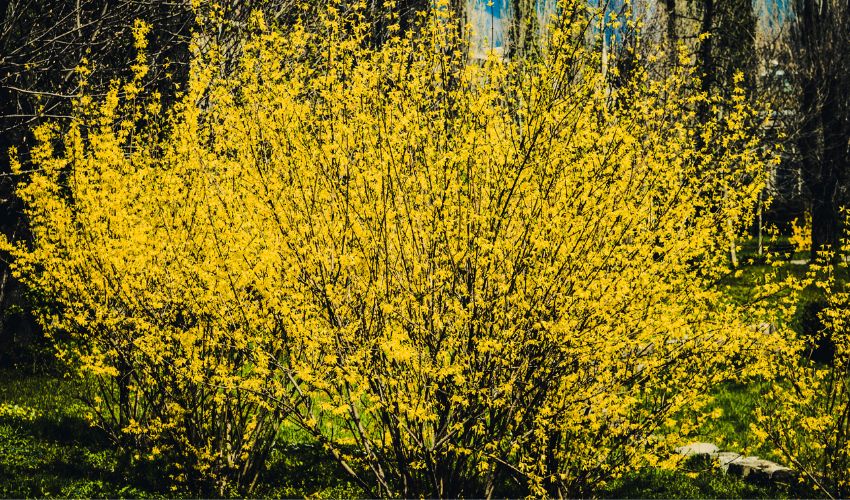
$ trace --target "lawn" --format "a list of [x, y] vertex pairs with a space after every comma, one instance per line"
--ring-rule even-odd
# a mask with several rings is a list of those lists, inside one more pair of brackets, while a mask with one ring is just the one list
[[[74, 398], [74, 384], [54, 374], [28, 374], [20, 371], [0, 370], [0, 488], [0, 498], [75, 497], [145, 498], [183, 496], [193, 496], [190, 492], [162, 490], [163, 480], [156, 471], [139, 467], [109, 444], [107, 437], [98, 429], [89, 426], [84, 417], [86, 409]], [[306, 442], [296, 434], [289, 434], [289, 439], [273, 451], [269, 466], [256, 493], [262, 497], [299, 497], [332, 498], [362, 497], [362, 491], [352, 484], [332, 460], [322, 452], [321, 448]]]
[[0, 485], [0, 496], [8, 498], [36, 497], [149, 497], [155, 494], [143, 486], [143, 481], [133, 477], [121, 465], [121, 461], [103, 434], [88, 425], [84, 417], [84, 408], [73, 398], [73, 385], [55, 376], [47, 375], [24, 375], [18, 372], [6, 371], [0, 373], [0, 477], [4, 478]]

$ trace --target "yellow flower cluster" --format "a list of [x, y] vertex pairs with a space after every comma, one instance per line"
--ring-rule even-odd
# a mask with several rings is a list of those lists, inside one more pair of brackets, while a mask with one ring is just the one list
[[774, 364], [778, 372], [777, 382], [766, 396], [765, 404], [756, 411], [757, 423], [752, 429], [758, 438], [773, 445], [782, 456], [800, 473], [799, 480], [807, 483], [820, 493], [830, 498], [843, 498], [850, 495], [850, 398], [850, 303], [850, 286], [847, 281], [848, 265], [844, 258], [837, 258], [835, 252], [824, 252], [818, 261], [812, 264], [808, 276], [800, 281], [823, 293], [822, 311], [814, 310], [823, 329], [797, 336], [786, 351], [779, 353]]
[[[13, 247], [16, 273], [50, 302], [41, 319], [91, 390], [96, 414], [134, 444], [185, 457], [200, 477], [213, 477], [219, 492], [249, 488], [283, 421], [301, 427], [323, 444], [371, 495], [487, 496], [511, 477], [533, 494], [579, 496], [632, 467], [657, 463], [688, 428], [667, 425], [671, 416], [700, 406], [710, 388], [750, 346], [751, 331], [710, 285], [725, 268], [731, 228], [743, 228], [761, 188], [765, 163], [747, 125], [754, 117], [741, 98], [723, 118], [693, 127], [695, 97], [685, 70], [659, 82], [639, 71], [612, 88], [587, 40], [589, 19], [578, 15], [554, 21], [539, 59], [468, 61], [464, 38], [447, 5], [438, 5], [413, 29], [375, 48], [357, 10], [329, 7], [311, 27], [270, 28], [258, 17], [236, 71], [222, 74], [214, 53], [198, 54], [185, 95], [169, 110], [120, 98], [118, 85], [102, 102], [82, 101], [69, 132], [59, 138], [56, 127], [40, 127], [31, 159], [39, 169], [20, 190], [32, 225], [33, 244]], [[138, 80], [146, 75], [142, 56], [133, 68]], [[192, 470], [173, 470], [176, 478], [190, 478]]]

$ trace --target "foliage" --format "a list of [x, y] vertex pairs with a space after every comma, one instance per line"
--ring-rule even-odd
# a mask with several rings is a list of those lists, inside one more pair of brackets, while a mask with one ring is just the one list
[[763, 440], [770, 442], [803, 474], [802, 478], [830, 498], [845, 497], [850, 493], [850, 442], [847, 437], [850, 413], [850, 394], [847, 390], [850, 379], [850, 346], [848, 342], [850, 327], [850, 292], [846, 262], [831, 263], [832, 257], [826, 254], [820, 264], [812, 265], [818, 286], [823, 292], [826, 301], [810, 302], [809, 322], [816, 325], [817, 331], [804, 332], [793, 350], [780, 359], [781, 380], [786, 380], [788, 384], [777, 384], [769, 393], [764, 408], [757, 412], [759, 426], [755, 429]]
[[797, 252], [810, 250], [811, 246], [811, 231], [812, 219], [810, 213], [806, 212], [802, 221], [796, 218], [791, 222], [792, 235], [790, 240]]
[[[300, 427], [328, 450], [369, 496], [488, 496], [508, 481], [533, 494], [579, 496], [632, 469], [666, 462], [669, 446], [693, 432], [686, 417], [678, 423], [671, 417], [699, 411], [711, 386], [729, 376], [731, 364], [759, 354], [746, 321], [711, 285], [726, 269], [728, 239], [748, 225], [766, 164], [749, 128], [754, 118], [738, 89], [727, 113], [693, 128], [694, 108], [707, 97], [688, 93], [692, 78], [684, 69], [659, 82], [637, 69], [614, 90], [607, 85], [598, 55], [586, 48], [589, 18], [577, 3], [566, 3], [539, 60], [468, 62], [463, 37], [446, 5], [438, 4], [415, 29], [373, 46], [359, 10], [328, 8], [309, 31], [300, 22], [287, 29], [270, 29], [258, 14], [236, 70], [222, 71], [216, 49], [196, 54], [186, 93], [172, 109], [138, 97], [147, 69], [143, 50], [133, 67], [134, 79], [114, 86], [102, 101], [80, 98], [70, 132], [58, 138], [55, 127], [40, 126], [31, 159], [37, 168], [19, 189], [32, 225], [33, 243], [4, 246], [15, 255], [14, 272], [47, 299], [39, 317], [57, 341], [59, 355], [85, 383], [94, 418], [121, 443], [169, 469], [174, 481], [217, 494], [252, 490], [284, 420]], [[137, 25], [137, 44], [144, 49], [145, 25]]]

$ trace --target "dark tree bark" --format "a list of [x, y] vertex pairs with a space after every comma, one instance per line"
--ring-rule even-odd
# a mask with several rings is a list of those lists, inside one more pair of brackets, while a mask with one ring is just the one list
[[678, 63], [678, 42], [677, 23], [676, 0], [665, 0], [666, 20], [666, 28], [668, 48], [668, 61], [671, 68], [676, 66]]
[[540, 27], [538, 23], [536, 11], [536, 4], [534, 0], [511, 0], [510, 4], [513, 16], [513, 21], [511, 24], [509, 32], [509, 56], [512, 58], [520, 58], [536, 54], [539, 48], [538, 39], [540, 32]]
[[801, 178], [808, 196], [812, 219], [811, 257], [816, 258], [819, 252], [826, 248], [838, 249], [844, 229], [841, 208], [847, 204], [848, 170], [850, 166], [850, 72], [850, 9], [846, 0], [798, 0], [795, 4], [795, 20], [792, 26], [789, 51], [792, 57], [791, 73], [798, 89], [796, 144], [800, 158]]
[[[700, 29], [700, 33], [703, 37], [699, 45], [697, 61], [698, 74], [700, 78], [700, 89], [707, 97], [714, 88], [717, 68], [715, 66], [713, 48], [715, 35], [715, 9], [713, 0], [704, 0], [702, 6], [702, 15]], [[698, 119], [702, 124], [708, 120], [711, 107], [708, 102], [702, 102], [698, 110]]]

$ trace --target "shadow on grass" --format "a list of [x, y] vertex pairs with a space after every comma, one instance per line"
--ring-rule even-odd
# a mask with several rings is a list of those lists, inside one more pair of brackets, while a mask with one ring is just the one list
[[644, 498], [648, 499], [665, 498], [817, 498], [816, 493], [801, 485], [777, 483], [764, 484], [753, 482], [728, 475], [712, 467], [695, 467], [691, 464], [683, 469], [671, 471], [652, 468], [646, 468], [614, 482], [600, 496], [604, 498]]
[[366, 498], [366, 492], [349, 477], [343, 469], [320, 445], [311, 443], [285, 443], [273, 451], [267, 469], [262, 477], [262, 482], [255, 493], [261, 497], [283, 497], [342, 498]]
[[118, 469], [118, 454], [106, 445], [107, 441], [102, 437], [87, 441], [96, 431], [73, 419], [60, 425], [43, 420], [31, 422], [11, 422], [7, 420], [0, 424], [0, 483], [0, 497], [14, 498], [35, 497], [145, 497], [151, 494], [133, 486], [124, 486], [132, 483]]
[[156, 492], [147, 489], [131, 476], [133, 472], [121, 467], [120, 455], [103, 431], [89, 425], [84, 416], [84, 408], [74, 395], [75, 385], [52, 374], [26, 374], [4, 369], [0, 374], [0, 498], [51, 497], [121, 498], [158, 496]]

